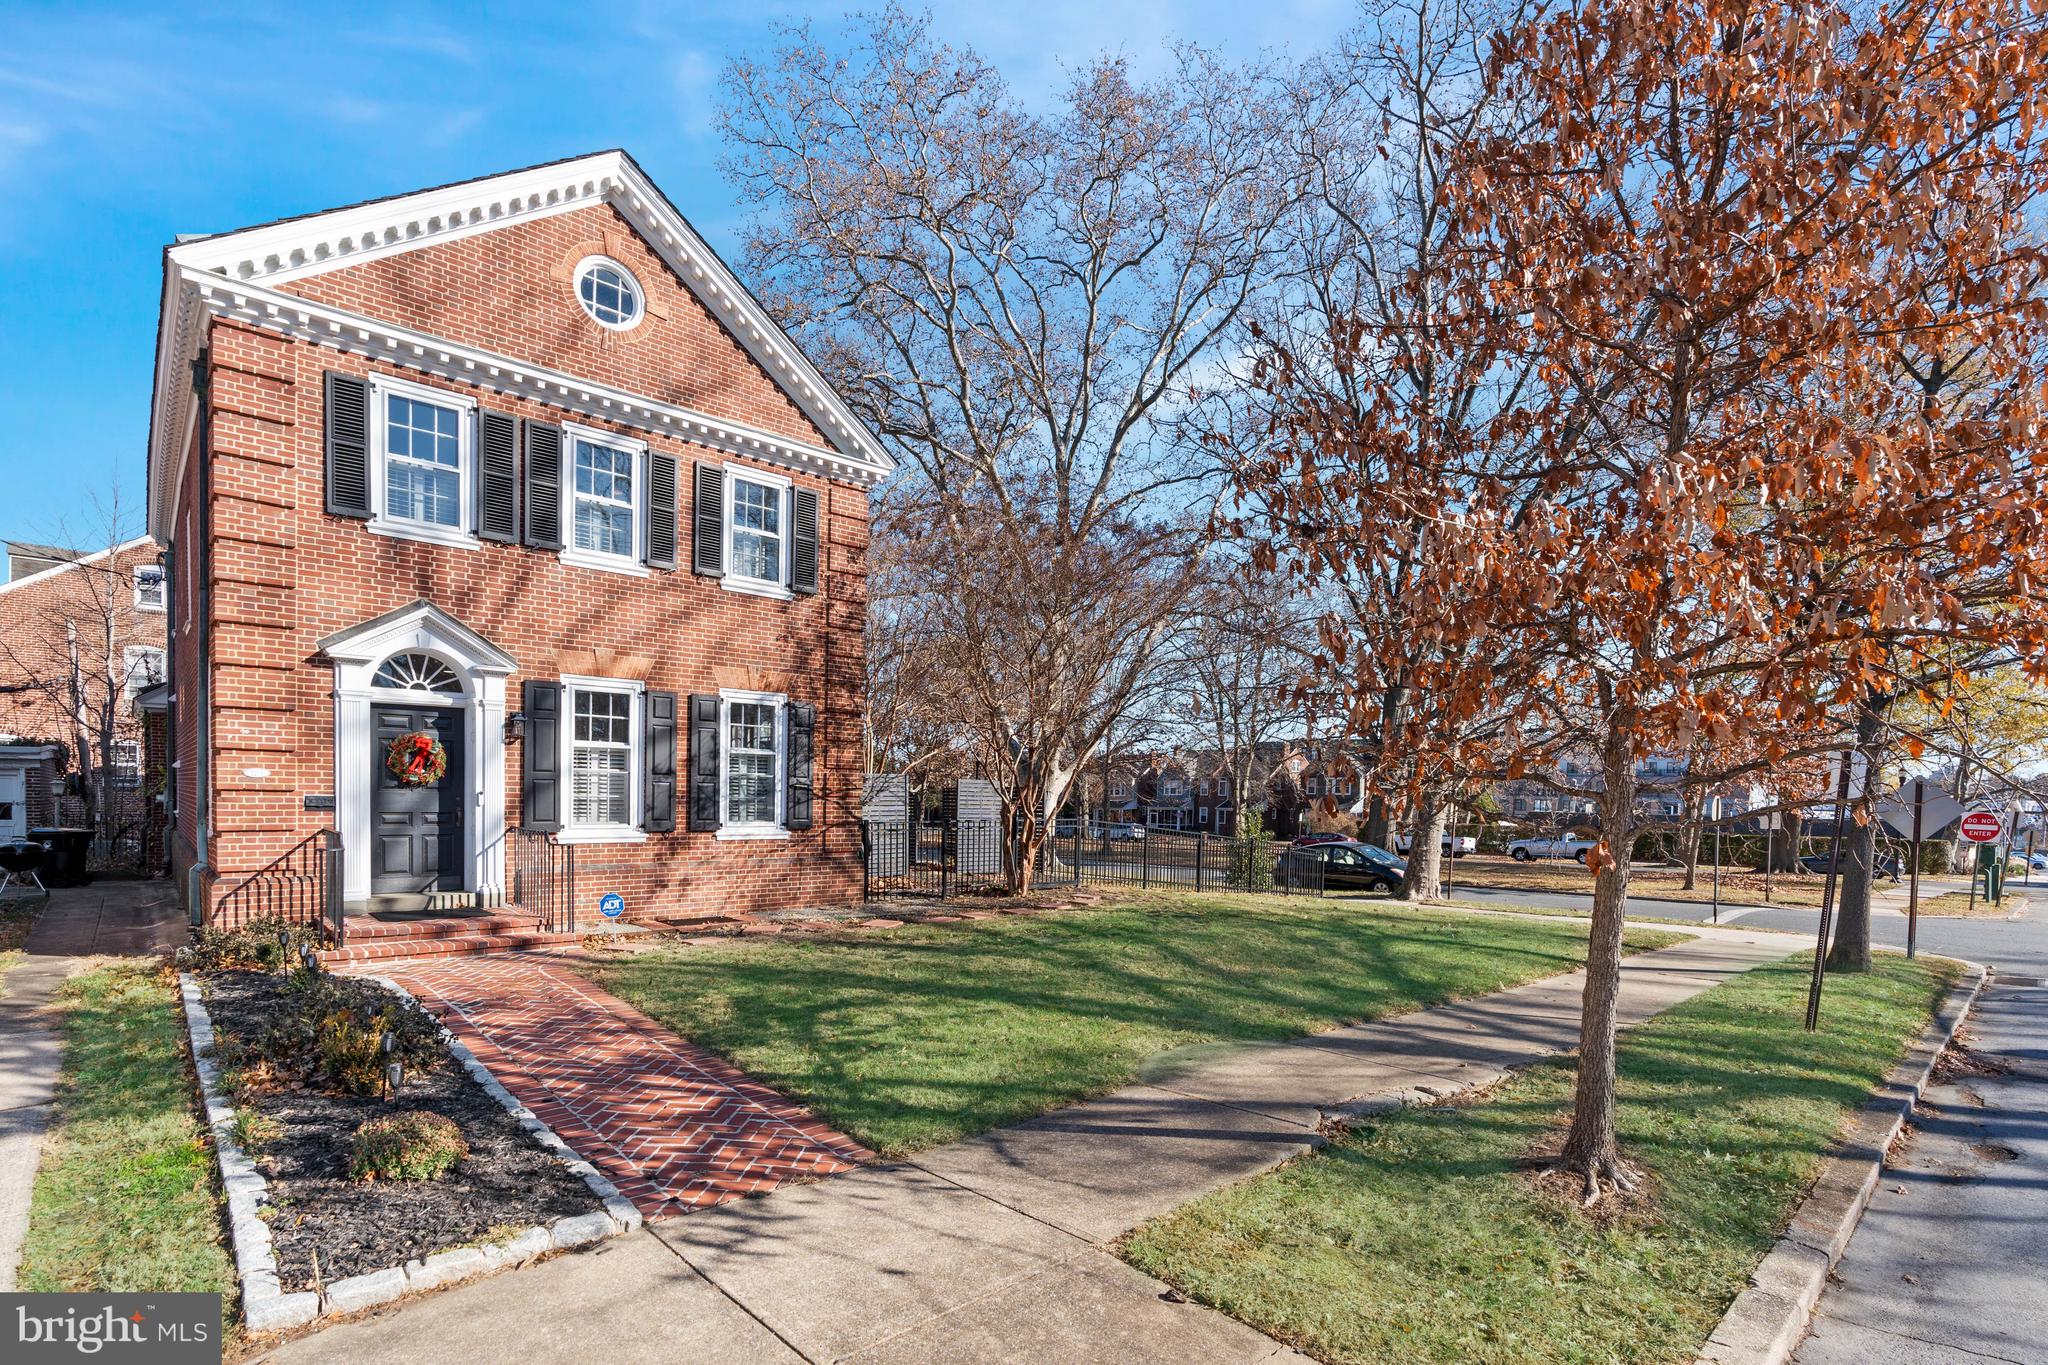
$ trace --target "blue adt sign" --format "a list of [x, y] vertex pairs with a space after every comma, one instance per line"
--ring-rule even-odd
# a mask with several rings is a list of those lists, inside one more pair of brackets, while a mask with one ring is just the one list
[[612, 919], [619, 918], [623, 913], [625, 904], [622, 896], [617, 893], [606, 893], [601, 899], [599, 905], [600, 912], [605, 918]]

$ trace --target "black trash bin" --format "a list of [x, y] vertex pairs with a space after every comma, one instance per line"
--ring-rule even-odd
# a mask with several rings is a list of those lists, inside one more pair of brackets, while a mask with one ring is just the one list
[[65, 827], [39, 827], [28, 830], [31, 838], [43, 845], [47, 852], [42, 871], [43, 882], [52, 886], [78, 886], [87, 884], [91, 879], [88, 869], [88, 855], [92, 832], [89, 828]]

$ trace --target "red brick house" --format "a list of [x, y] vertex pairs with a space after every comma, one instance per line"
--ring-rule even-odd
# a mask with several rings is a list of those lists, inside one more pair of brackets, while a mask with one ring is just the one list
[[878, 442], [628, 155], [612, 151], [168, 246], [151, 433], [150, 516], [171, 563], [172, 853], [195, 919], [236, 917], [235, 887], [326, 828], [339, 835], [342, 900], [424, 896], [435, 907], [504, 903], [514, 845], [575, 848], [578, 913], [616, 892], [632, 919], [732, 914], [856, 900], [868, 492], [891, 468]]
[[161, 810], [145, 759], [150, 737], [137, 699], [164, 676], [166, 636], [164, 590], [159, 547], [145, 536], [90, 551], [7, 541], [8, 576], [0, 585], [0, 840], [19, 839], [35, 825], [92, 823], [100, 835], [99, 858], [133, 865], [149, 861]]

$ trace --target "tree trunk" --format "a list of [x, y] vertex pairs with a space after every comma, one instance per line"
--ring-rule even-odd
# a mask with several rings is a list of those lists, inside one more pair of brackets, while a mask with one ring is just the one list
[[1788, 873], [1799, 871], [1798, 860], [1801, 835], [1802, 818], [1797, 811], [1788, 810], [1779, 813], [1776, 823], [1769, 833], [1766, 848], [1766, 857], [1769, 870], [1773, 872]]
[[1582, 1009], [1572, 1121], [1559, 1162], [1562, 1168], [1585, 1176], [1589, 1202], [1599, 1194], [1598, 1178], [1621, 1179], [1615, 1116], [1615, 1046], [1620, 964], [1630, 868], [1629, 850], [1634, 836], [1634, 744], [1623, 725], [1617, 724], [1603, 747], [1605, 788], [1601, 801], [1602, 835], [1606, 852], [1595, 883]]
[[[1875, 868], [1875, 821], [1871, 817], [1872, 796], [1876, 787], [1885, 698], [1869, 695], [1859, 702], [1857, 720], [1857, 749], [1863, 754], [1865, 779], [1862, 792], [1854, 799], [1854, 813], [1861, 817], [1844, 830], [1834, 938], [1825, 963], [1828, 971], [1865, 972], [1871, 969], [1871, 899]], [[1837, 819], [1849, 818], [1850, 812], [1838, 810]]]
[[1397, 893], [1399, 899], [1410, 902], [1434, 901], [1441, 898], [1441, 850], [1450, 810], [1435, 794], [1426, 791], [1421, 799], [1412, 828], [1411, 844], [1402, 883]]
[[1697, 877], [1702, 838], [1702, 818], [1705, 801], [1704, 790], [1696, 785], [1687, 789], [1683, 805], [1679, 832], [1679, 857], [1683, 870], [1682, 889], [1691, 890], [1696, 888]]

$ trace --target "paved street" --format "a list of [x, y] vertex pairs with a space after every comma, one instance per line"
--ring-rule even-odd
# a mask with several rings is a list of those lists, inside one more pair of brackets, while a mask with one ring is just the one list
[[1930, 946], [1987, 959], [2001, 971], [1966, 1025], [1966, 1036], [1989, 1065], [1970, 1068], [1929, 1089], [1906, 1145], [1896, 1153], [1822, 1303], [1810, 1337], [1796, 1356], [1797, 1365], [1906, 1365], [1996, 1361], [2048, 1363], [2048, 1120], [2048, 986], [2036, 984], [2048, 959], [2048, 928], [2034, 918], [2017, 922], [1941, 921]]
[[[643, 1360], [779, 1361], [1259, 1362], [1305, 1358], [1226, 1315], [1167, 1296], [1163, 1286], [1116, 1260], [1108, 1244], [1138, 1222], [1310, 1149], [1322, 1109], [1352, 1098], [1431, 1086], [1442, 1093], [1480, 1084], [1574, 1043], [1583, 976], [1574, 971], [1468, 1001], [1278, 1044], [1204, 1051], [1181, 1066], [1162, 1065], [1119, 1092], [918, 1156], [666, 1220], [607, 1247], [468, 1286], [282, 1346], [268, 1360], [423, 1364], [473, 1361], [479, 1341], [516, 1333], [524, 1355], [616, 1365]], [[1619, 1009], [1627, 1027], [1796, 946], [1777, 935], [1708, 930], [1698, 938], [1626, 961]]]

